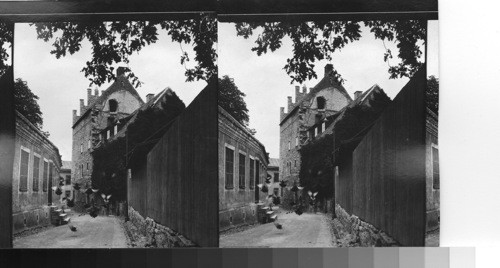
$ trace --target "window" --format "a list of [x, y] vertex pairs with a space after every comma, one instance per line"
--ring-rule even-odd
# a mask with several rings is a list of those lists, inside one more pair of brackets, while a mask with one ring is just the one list
[[318, 134], [318, 129], [316, 126], [314, 130], [315, 132], [314, 131], [314, 136], [315, 138]]
[[44, 160], [43, 171], [43, 177], [42, 188], [43, 192], [47, 192], [48, 184], [48, 167], [49, 169], [48, 161]]
[[109, 139], [110, 137], [110, 130], [108, 130], [106, 131], [107, 135], [106, 139]]
[[297, 160], [294, 160], [294, 167], [297, 167]]
[[326, 122], [323, 122], [321, 128], [321, 132], [324, 132], [326, 129]]
[[228, 147], [226, 147], [225, 158], [225, 165], [226, 163], [225, 170], [225, 180], [226, 188], [229, 189], [235, 188], [234, 187], [234, 150]]
[[279, 195], [279, 189], [278, 188], [274, 188], [273, 191], [274, 195], [277, 196]]
[[80, 167], [80, 169], [82, 177], [83, 177], [83, 164], [81, 164]]
[[54, 167], [52, 162], [49, 162], [49, 166], [48, 173], [49, 171], [48, 179], [51, 180], [52, 180], [52, 185], [54, 186], [55, 184], [53, 182], [53, 167]]
[[39, 190], [39, 171], [40, 161], [40, 157], [39, 157], [35, 155], [33, 159], [33, 173], [32, 178], [33, 176], [33, 181], [32, 188], [34, 192], [38, 192]]
[[295, 142], [295, 146], [298, 146], [298, 139], [299, 141], [298, 137], [296, 137]]
[[255, 181], [258, 185], [260, 182], [260, 165], [259, 160], [255, 160], [256, 169], [255, 176]]
[[279, 182], [279, 173], [275, 172], [277, 173], [274, 173], [274, 182]]
[[291, 148], [291, 142], [289, 140], [288, 145], [288, 150], [292, 149]]
[[88, 172], [89, 169], [89, 163], [87, 161], [86, 166]]
[[91, 141], [89, 138], [88, 143], [87, 149], [90, 149], [91, 145]]
[[21, 157], [20, 170], [20, 174], [19, 191], [20, 191], [24, 192], [28, 190], [27, 188], [28, 180], [29, 160], [29, 155], [30, 155], [29, 151], [27, 151], [23, 149], [21, 149]]
[[255, 187], [255, 178], [254, 180], [255, 172], [255, 160], [251, 158], [250, 159], [250, 176], [249, 187], [250, 189], [254, 189]]
[[245, 167], [246, 161], [246, 157], [244, 154], [240, 153], [239, 156], [239, 187], [240, 189], [244, 189], [245, 187], [245, 171], [246, 173]]
[[80, 152], [83, 153], [83, 143], [82, 141], [80, 148]]
[[114, 134], [115, 136], [118, 132], [118, 125], [115, 125], [114, 128]]
[[439, 159], [438, 148], [437, 148], [433, 146], [432, 149], [432, 153], [433, 171], [433, 188], [436, 189], [440, 189], [440, 182], [439, 163]]
[[321, 97], [317, 97], [317, 107], [320, 111], [321, 110], [325, 109], [326, 103], [326, 102], [325, 98]]
[[65, 183], [66, 185], [70, 185], [71, 183], [71, 175], [66, 175], [65, 179]]
[[115, 99], [111, 99], [108, 101], [109, 107], [109, 111], [113, 113], [116, 112], [117, 112], [118, 106], [118, 104], [116, 100]]

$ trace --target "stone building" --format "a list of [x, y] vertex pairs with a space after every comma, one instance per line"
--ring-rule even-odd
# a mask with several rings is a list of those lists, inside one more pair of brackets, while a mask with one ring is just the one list
[[63, 193], [60, 197], [62, 201], [62, 197], [67, 197], [71, 199], [73, 198], [73, 194], [74, 190], [72, 185], [71, 174], [71, 169], [72, 165], [71, 161], [67, 161], [63, 160], [62, 163], [61, 169], [59, 175], [60, 175], [60, 179], [62, 183], [61, 189]]
[[288, 96], [288, 105], [286, 114], [284, 107], [280, 107], [280, 144], [279, 167], [281, 179], [287, 180], [289, 184], [294, 181], [298, 181], [298, 176], [301, 164], [299, 149], [308, 140], [308, 131], [311, 126], [318, 124], [322, 126], [321, 122], [325, 121], [328, 117], [338, 112], [351, 102], [352, 99], [342, 85], [335, 80], [332, 74], [333, 68], [332, 64], [326, 64], [325, 69], [324, 76], [320, 82], [308, 92], [305, 86], [301, 91], [299, 86], [295, 86], [295, 102], [292, 102], [292, 97]]
[[50, 222], [50, 205], [57, 203], [58, 197], [51, 188], [59, 183], [59, 174], [61, 167], [61, 158], [58, 148], [35, 126], [16, 110], [16, 125], [15, 148], [13, 172], [12, 185], [12, 193], [13, 233], [15, 234], [34, 227], [48, 225]]
[[267, 168], [267, 173], [269, 178], [270, 176], [271, 180], [271, 183], [269, 189], [269, 194], [273, 194], [277, 196], [282, 196], [283, 194], [280, 188], [279, 184], [280, 180], [279, 173], [279, 159], [275, 158], [270, 158], [269, 160], [269, 164]]
[[[77, 115], [77, 110], [73, 110], [73, 122], [72, 167], [71, 177], [74, 183], [79, 183], [82, 188], [91, 187], [92, 162], [93, 164], [91, 153], [93, 149], [100, 142], [110, 138], [120, 131], [122, 125], [120, 120], [128, 117], [135, 111], [143, 105], [143, 101], [135, 89], [125, 76], [126, 68], [118, 67], [115, 81], [105, 90], [99, 96], [99, 92], [96, 88], [93, 95], [90, 88], [87, 91], [87, 105], [84, 104], [84, 100], [80, 98], [80, 116]], [[75, 201], [78, 209], [80, 203], [86, 202], [85, 194], [77, 194]]]
[[224, 231], [231, 228], [247, 224], [252, 224], [257, 222], [257, 212], [258, 206], [263, 204], [266, 200], [268, 193], [263, 193], [257, 185], [263, 183], [267, 175], [267, 168], [269, 163], [269, 159], [264, 146], [250, 133], [248, 129], [237, 121], [227, 112], [219, 106], [218, 116], [219, 134], [218, 142], [219, 154], [218, 156], [219, 166], [219, 231]]

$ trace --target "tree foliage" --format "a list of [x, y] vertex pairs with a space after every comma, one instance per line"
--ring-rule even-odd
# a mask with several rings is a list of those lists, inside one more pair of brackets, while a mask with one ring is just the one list
[[20, 78], [16, 78], [14, 85], [14, 105], [16, 110], [20, 113], [34, 125], [41, 130], [43, 126], [43, 122], [42, 113], [40, 107], [38, 103], [39, 97], [32, 92], [25, 81]]
[[2, 76], [6, 71], [10, 65], [8, 61], [9, 57], [9, 51], [6, 49], [12, 47], [13, 36], [13, 32], [12, 27], [7, 24], [3, 22], [0, 22], [0, 76]]
[[245, 93], [241, 92], [238, 88], [234, 82], [234, 79], [226, 75], [222, 76], [224, 77], [218, 79], [218, 104], [240, 123], [245, 126], [248, 126], [249, 119], [247, 106], [244, 100]]
[[111, 141], [105, 143], [95, 149], [92, 153], [93, 159], [92, 182], [92, 186], [98, 189], [105, 194], [112, 194], [114, 200], [120, 201], [125, 199], [126, 195], [126, 182], [127, 170], [131, 165], [128, 163], [133, 163], [137, 164], [142, 163], [149, 151], [154, 147], [158, 140], [162, 137], [169, 127], [185, 108], [185, 105], [173, 91], [168, 91], [161, 103], [161, 108], [150, 108], [139, 111], [135, 120], [127, 126], [126, 137], [119, 137]]
[[426, 93], [427, 103], [427, 107], [431, 110], [437, 115], [439, 111], [439, 79], [434, 76], [430, 76], [427, 81], [427, 89]]
[[[59, 22], [35, 23], [38, 38], [46, 42], [53, 41], [51, 54], [54, 54], [56, 58], [64, 57], [68, 54], [73, 54], [81, 49], [83, 40], [88, 40], [92, 47], [92, 58], [88, 60], [82, 70], [90, 82], [90, 86], [95, 85], [99, 86], [115, 79], [114, 64], [123, 63], [128, 64], [131, 55], [140, 51], [145, 47], [156, 42], [160, 31], [166, 31], [173, 42], [179, 42], [182, 52], [180, 62], [186, 69], [185, 73], [187, 81], [202, 80], [209, 81], [211, 77], [216, 76], [216, 53], [215, 44], [217, 40], [217, 34], [216, 21], [213, 15], [203, 13], [195, 18], [175, 21], [126, 21], [104, 22]], [[192, 46], [195, 53], [194, 60], [197, 64], [189, 69], [185, 64], [190, 61], [192, 56], [182, 50], [183, 44]], [[133, 72], [129, 72], [128, 77], [136, 87], [142, 84], [139, 78]]]
[[[268, 52], [273, 52], [281, 47], [285, 37], [289, 37], [293, 43], [293, 55], [287, 61], [283, 68], [291, 78], [291, 83], [296, 82], [300, 83], [318, 77], [314, 69], [316, 61], [323, 60], [333, 61], [334, 52], [340, 50], [349, 44], [359, 40], [361, 36], [361, 25], [368, 27], [375, 37], [383, 42], [388, 41], [397, 43], [398, 51], [398, 56], [401, 61], [398, 65], [394, 66], [389, 65], [388, 71], [392, 79], [399, 77], [410, 77], [424, 64], [418, 59], [422, 54], [419, 44], [425, 41], [427, 20], [404, 20], [400, 21], [367, 21], [363, 22], [351, 21], [272, 22], [235, 23], [237, 35], [246, 39], [253, 35], [256, 29], [260, 28], [262, 32], [258, 34], [255, 40], [255, 45], [252, 49], [259, 56]], [[391, 49], [386, 49], [383, 58], [385, 62], [389, 62], [393, 55]], [[341, 76], [334, 68], [334, 74], [340, 82], [344, 82]]]

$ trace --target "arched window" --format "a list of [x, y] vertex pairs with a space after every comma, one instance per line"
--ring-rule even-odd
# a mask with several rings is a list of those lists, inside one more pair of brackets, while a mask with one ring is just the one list
[[117, 112], [118, 104], [116, 100], [114, 99], [112, 99], [108, 101], [109, 107], [109, 111], [112, 112]]
[[326, 103], [326, 102], [325, 98], [321, 97], [317, 97], [316, 102], [317, 100], [317, 109], [325, 109]]

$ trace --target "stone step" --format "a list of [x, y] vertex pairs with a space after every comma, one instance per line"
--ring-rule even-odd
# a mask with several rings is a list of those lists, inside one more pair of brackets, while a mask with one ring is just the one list
[[64, 218], [68, 215], [66, 213], [62, 213], [60, 214], [59, 215], [60, 218]]

